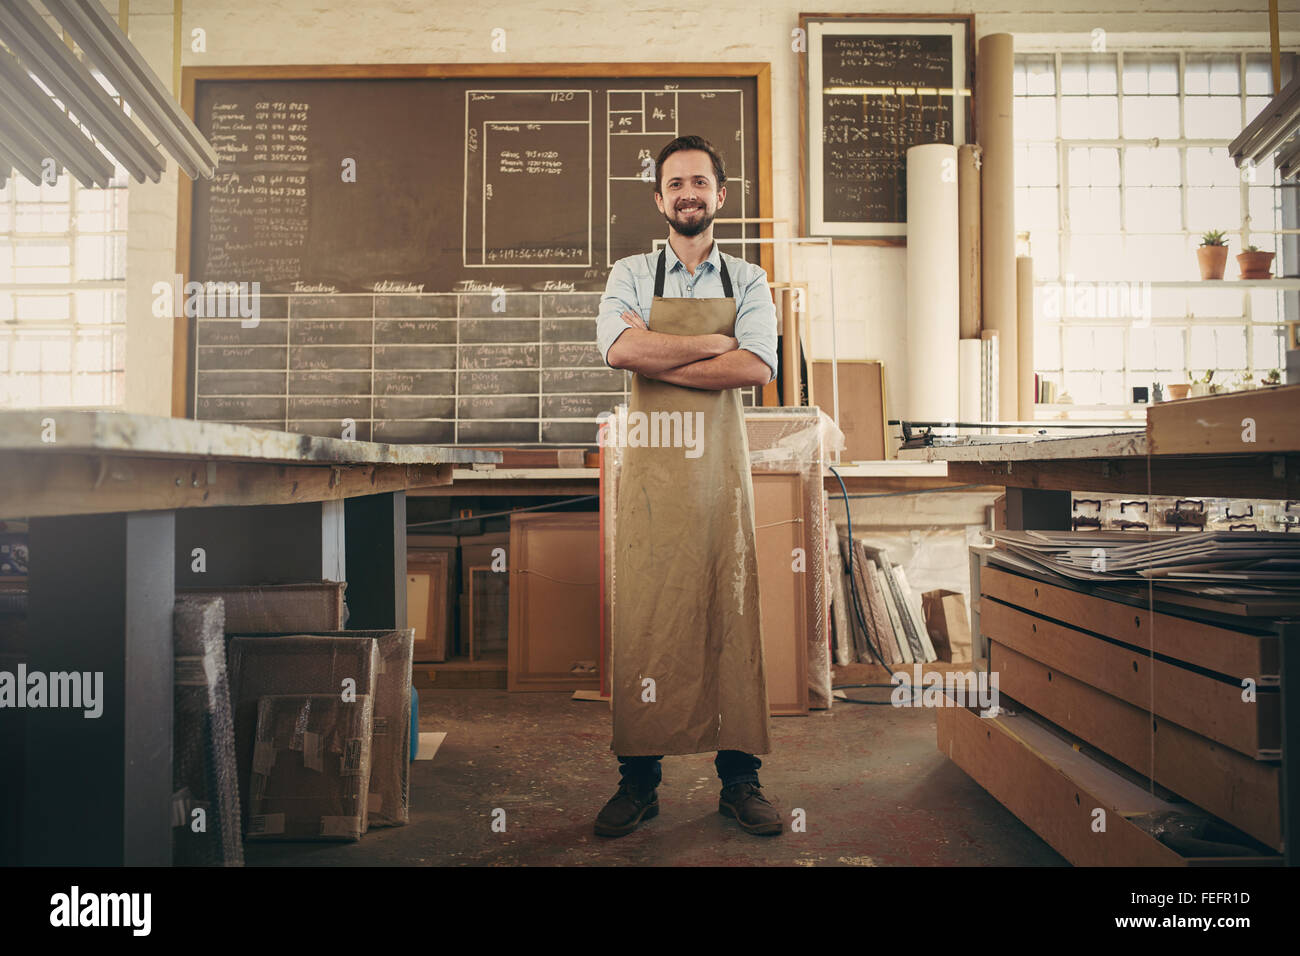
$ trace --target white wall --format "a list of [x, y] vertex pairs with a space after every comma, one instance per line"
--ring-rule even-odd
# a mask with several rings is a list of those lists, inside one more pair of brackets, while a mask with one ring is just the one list
[[[791, 50], [791, 34], [803, 9], [832, 7], [831, 12], [975, 13], [977, 36], [997, 32], [1017, 33], [1017, 49], [1087, 48], [1094, 28], [1106, 29], [1110, 50], [1158, 45], [1216, 48], [1226, 45], [1268, 49], [1266, 0], [1155, 0], [1134, 13], [1109, 0], [1075, 0], [1072, 12], [1055, 12], [1048, 0], [1003, 0], [995, 4], [910, 2], [881, 4], [809, 4], [800, 0], [767, 0], [763, 5], [722, 0], [710, 4], [611, 2], [509, 2], [468, 4], [418, 0], [186, 0], [182, 22], [185, 66], [345, 63], [768, 61], [772, 66], [772, 173], [775, 217], [788, 217], [798, 227], [798, 55]], [[177, 172], [171, 161], [162, 184], [132, 184], [129, 197], [127, 403], [130, 410], [170, 415], [172, 320], [151, 317], [151, 285], [175, 272]], [[844, 358], [880, 358], [887, 364], [891, 416], [904, 413], [902, 373], [906, 366], [904, 249], [842, 246], [833, 255], [838, 354]], [[130, 36], [169, 88], [172, 81], [172, 0], [131, 0]], [[813, 352], [819, 357], [830, 353], [827, 260], [823, 250], [795, 254], [794, 271], [812, 284]], [[1300, 11], [1282, 14], [1283, 49], [1300, 46]], [[489, 31], [498, 26], [507, 29], [507, 54], [492, 53]], [[206, 32], [206, 53], [191, 53], [187, 41], [195, 27]], [[778, 278], [784, 278], [784, 256], [777, 257]], [[115, 15], [117, 0], [104, 0]]]

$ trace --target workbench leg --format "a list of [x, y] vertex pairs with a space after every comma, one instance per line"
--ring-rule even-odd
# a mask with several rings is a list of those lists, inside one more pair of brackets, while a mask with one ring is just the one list
[[39, 518], [30, 521], [29, 640], [28, 675], [67, 672], [102, 674], [98, 717], [84, 706], [26, 710], [22, 860], [25, 865], [171, 865], [173, 630], [175, 521], [174, 512], [138, 513]]
[[1279, 656], [1282, 728], [1281, 737], [1282, 759], [1281, 775], [1282, 791], [1282, 830], [1284, 842], [1284, 859], [1287, 866], [1300, 866], [1300, 840], [1296, 828], [1300, 823], [1300, 622], [1281, 622], [1280, 629]]
[[1070, 491], [1045, 490], [1011, 487], [1005, 487], [1007, 530], [1017, 531], [1030, 530], [1071, 530], [1072, 511]]
[[348, 572], [346, 598], [349, 611], [347, 629], [376, 629], [405, 628], [407, 624], [406, 588], [406, 493], [400, 492], [349, 498], [345, 501], [345, 529], [346, 565]]

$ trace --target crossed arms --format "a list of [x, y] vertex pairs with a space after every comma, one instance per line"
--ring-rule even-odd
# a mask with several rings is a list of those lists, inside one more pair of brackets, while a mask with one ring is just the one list
[[644, 376], [681, 386], [713, 390], [766, 385], [771, 377], [771, 370], [765, 361], [752, 351], [739, 348], [737, 338], [720, 334], [694, 335], [674, 335], [650, 331], [641, 317], [631, 310], [625, 310], [621, 316], [628, 328], [620, 334], [607, 353], [607, 361], [612, 367], [628, 369]]

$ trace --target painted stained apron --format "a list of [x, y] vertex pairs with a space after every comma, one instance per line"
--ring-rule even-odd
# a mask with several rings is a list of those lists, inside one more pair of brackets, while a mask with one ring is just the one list
[[[727, 749], [762, 755], [770, 752], [755, 540], [753, 490], [740, 391], [686, 388], [635, 374], [630, 394], [628, 447], [624, 448], [618, 491], [617, 580], [612, 639], [613, 752], [619, 756], [699, 753]], [[665, 255], [660, 250], [651, 315], [655, 332], [680, 335], [735, 334], [736, 305], [724, 260], [720, 269], [725, 298], [664, 298]], [[692, 433], [693, 448], [634, 446], [636, 419], [657, 412], [678, 413], [703, 427]], [[654, 701], [647, 700], [646, 678], [653, 680]]]

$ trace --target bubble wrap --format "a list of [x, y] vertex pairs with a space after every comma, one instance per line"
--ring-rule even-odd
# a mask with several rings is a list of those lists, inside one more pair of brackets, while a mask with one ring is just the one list
[[[177, 599], [174, 612], [173, 830], [173, 862], [177, 865], [239, 866], [243, 864], [238, 783], [234, 745], [233, 722], [224, 645], [224, 609], [222, 599]], [[204, 828], [195, 833], [199, 820]]]

